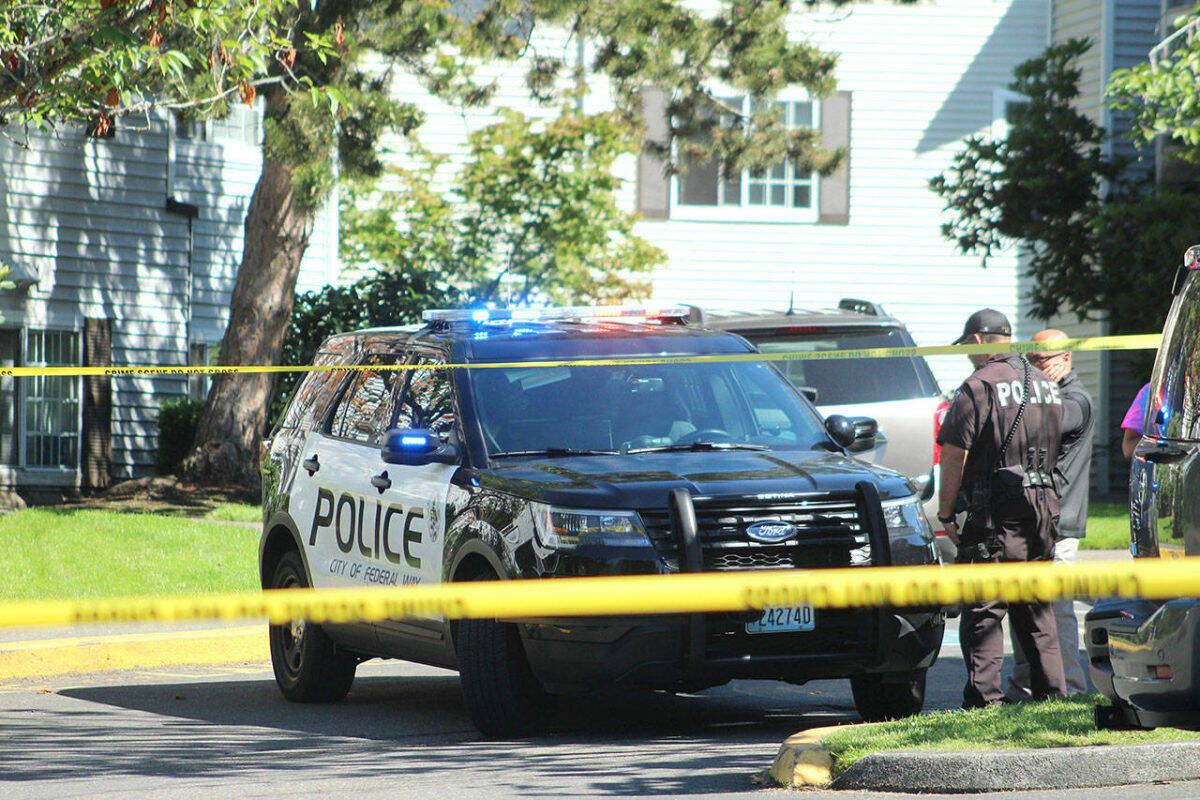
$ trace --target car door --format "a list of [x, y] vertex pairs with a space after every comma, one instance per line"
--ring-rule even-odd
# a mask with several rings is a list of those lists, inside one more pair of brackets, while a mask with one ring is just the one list
[[1135, 450], [1131, 466], [1130, 500], [1131, 504], [1132, 550], [1135, 556], [1200, 555], [1200, 274], [1191, 273], [1175, 299], [1166, 322], [1151, 381], [1145, 417], [1144, 435]]
[[[377, 491], [370, 481], [380, 464], [379, 439], [394, 408], [401, 377], [399, 371], [369, 368], [398, 363], [397, 354], [365, 354], [357, 364], [366, 368], [353, 371], [346, 378], [333, 404], [303, 443], [293, 491], [294, 505], [293, 518], [299, 527], [313, 587], [320, 588], [374, 585], [381, 571], [379, 537], [374, 524], [387, 513], [376, 504]], [[378, 649], [377, 626], [371, 623], [354, 623], [326, 626], [332, 634], [349, 645], [372, 651]]]
[[[434, 584], [442, 581], [447, 499], [451, 481], [459, 465], [433, 463], [420, 466], [385, 464], [391, 484], [383, 493], [391, 508], [403, 508], [402, 537], [403, 564], [398, 565], [402, 584]], [[437, 367], [446, 360], [435, 352], [419, 352], [414, 355], [392, 425], [397, 428], [429, 429], [447, 441], [463, 442], [458, 430], [459, 413], [451, 370]], [[385, 642], [392, 636], [411, 637], [440, 642], [444, 637], [444, 624], [440, 618], [391, 620], [380, 623], [380, 630]], [[393, 529], [402, 522], [394, 517]]]

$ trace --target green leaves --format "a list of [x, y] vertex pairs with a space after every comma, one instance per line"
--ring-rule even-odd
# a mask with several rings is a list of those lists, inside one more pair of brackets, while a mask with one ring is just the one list
[[[1175, 155], [1182, 160], [1200, 165], [1200, 40], [1194, 35], [1182, 35], [1173, 45], [1174, 49], [1160, 57], [1157, 64], [1144, 63], [1129, 69], [1115, 70], [1111, 75], [1107, 91], [1111, 106], [1115, 109], [1130, 111], [1132, 118], [1132, 138], [1140, 145], [1150, 145], [1163, 133], [1182, 146]], [[1200, 11], [1194, 11], [1178, 20], [1178, 28], [1190, 25], [1200, 18]]]
[[400, 173], [400, 192], [357, 194], [343, 209], [343, 260], [360, 268], [421, 269], [479, 301], [522, 302], [535, 298], [565, 302], [592, 302], [644, 296], [648, 289], [637, 277], [665, 260], [663, 254], [632, 233], [635, 216], [619, 209], [615, 194], [620, 184], [611, 171], [616, 158], [637, 152], [637, 139], [617, 113], [587, 115], [565, 107], [557, 118], [538, 122], [512, 110], [501, 110], [501, 120], [470, 135], [470, 159], [451, 180], [439, 159], [427, 158], [424, 167]]
[[[115, 3], [99, 3], [95, 0], [38, 0], [0, 5], [0, 119], [28, 127], [45, 128], [96, 121], [98, 114], [119, 116], [142, 112], [157, 105], [186, 109], [194, 117], [225, 112], [230, 94], [254, 95], [244, 87], [270, 82], [288, 85], [291, 76], [272, 75], [271, 57], [281, 47], [290, 45], [290, 26], [299, 11], [294, 0], [232, 0], [192, 3], [181, 0], [127, 0]], [[111, 88], [120, 88], [118, 103], [113, 107]], [[315, 46], [326, 47], [325, 37], [318, 36]]]
[[[1200, 240], [1200, 198], [1194, 194], [1125, 180], [1126, 162], [1104, 155], [1104, 130], [1071, 106], [1079, 94], [1080, 71], [1075, 62], [1090, 47], [1087, 41], [1072, 40], [1047, 49], [1043, 55], [1018, 65], [1011, 88], [1026, 100], [1010, 109], [1008, 138], [998, 141], [978, 137], [969, 139], [946, 172], [930, 181], [931, 189], [942, 197], [951, 216], [942, 231], [964, 253], [989, 257], [1017, 243], [1029, 254], [1027, 274], [1034, 279], [1030, 293], [1036, 316], [1046, 318], [1064, 308], [1081, 318], [1106, 316], [1115, 332], [1140, 332], [1162, 328], [1172, 276], [1185, 247]], [[1147, 75], [1134, 72], [1122, 79], [1127, 86], [1146, 79]]]

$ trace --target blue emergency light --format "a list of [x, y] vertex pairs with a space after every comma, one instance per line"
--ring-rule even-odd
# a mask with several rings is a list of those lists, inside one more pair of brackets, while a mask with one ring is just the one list
[[424, 435], [402, 435], [400, 439], [401, 448], [407, 450], [425, 450], [430, 449], [431, 445], [429, 438]]
[[386, 463], [419, 466], [431, 463], [455, 463], [458, 458], [458, 450], [454, 445], [444, 442], [434, 431], [427, 429], [406, 429], [390, 429], [386, 434], [381, 445], [381, 458]]

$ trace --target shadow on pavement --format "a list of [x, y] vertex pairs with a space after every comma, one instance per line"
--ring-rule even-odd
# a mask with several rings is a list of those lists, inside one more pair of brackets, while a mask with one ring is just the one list
[[[163, 777], [325, 780], [344, 775], [436, 789], [467, 785], [489, 786], [499, 794], [556, 795], [577, 793], [679, 795], [750, 789], [750, 775], [766, 767], [781, 740], [800, 729], [857, 721], [846, 681], [817, 682], [800, 687], [768, 681], [741, 681], [694, 695], [640, 692], [611, 696], [561, 699], [545, 736], [514, 742], [480, 741], [463, 707], [457, 675], [437, 675], [360, 677], [344, 704], [300, 705], [284, 702], [271, 679], [208, 680], [75, 688], [37, 697], [27, 708], [7, 708], [0, 717], [7, 734], [0, 742], [0, 779], [14, 781], [115, 778], [128, 776]], [[958, 683], [952, 660], [942, 659], [931, 674], [931, 684]]]

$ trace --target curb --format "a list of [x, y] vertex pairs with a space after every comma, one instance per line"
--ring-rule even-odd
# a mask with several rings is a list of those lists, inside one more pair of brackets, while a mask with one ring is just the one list
[[173, 631], [158, 633], [93, 636], [0, 643], [0, 680], [32, 679], [57, 675], [156, 667], [186, 664], [224, 664], [270, 661], [265, 624], [230, 628]]
[[769, 776], [776, 785], [789, 788], [810, 787], [829, 787], [832, 780], [832, 760], [830, 751], [822, 745], [825, 738], [850, 726], [829, 726], [802, 731], [789, 737], [781, 746], [769, 771]]
[[811, 787], [921, 793], [966, 793], [1029, 790], [1059, 790], [1200, 779], [1200, 738], [1196, 741], [981, 751], [886, 751], [865, 755], [834, 780], [831, 753], [823, 744], [824, 739], [837, 732], [857, 725], [815, 728], [792, 735], [783, 743], [768, 773], [774, 784], [787, 788]]
[[939, 793], [962, 793], [1031, 790], [1058, 790], [1186, 780], [1200, 778], [1200, 740], [1126, 745], [1105, 745], [986, 751], [962, 751], [880, 752], [861, 758], [830, 784], [830, 788]]

